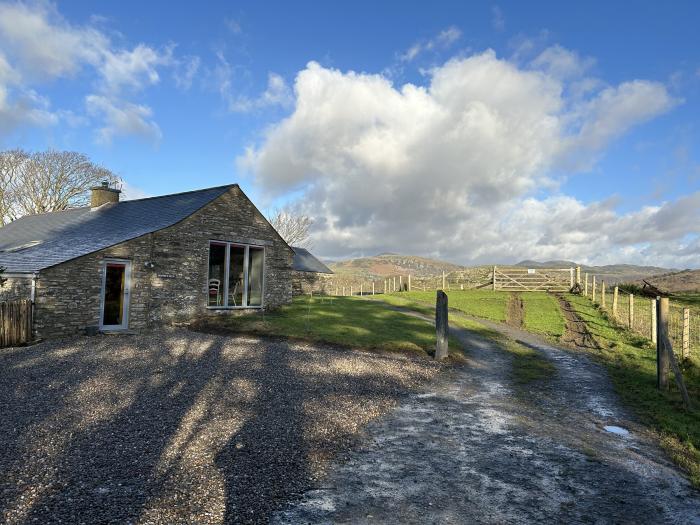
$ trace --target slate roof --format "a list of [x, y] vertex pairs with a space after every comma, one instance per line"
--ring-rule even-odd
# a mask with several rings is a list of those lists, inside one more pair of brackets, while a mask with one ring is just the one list
[[333, 272], [324, 264], [307, 250], [299, 247], [291, 247], [294, 252], [292, 267], [293, 270], [307, 272], [323, 273], [332, 274]]
[[23, 217], [0, 228], [0, 266], [6, 268], [6, 273], [32, 273], [67, 261], [173, 225], [188, 217], [236, 185], [235, 184], [182, 193], [109, 204], [93, 209], [88, 207]]

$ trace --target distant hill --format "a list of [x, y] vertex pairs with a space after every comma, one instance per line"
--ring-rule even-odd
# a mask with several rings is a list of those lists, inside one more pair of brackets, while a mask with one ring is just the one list
[[[642, 266], [627, 264], [619, 264], [615, 265], [607, 265], [595, 266], [581, 265], [581, 272], [596, 276], [598, 280], [604, 280], [606, 283], [613, 284], [624, 282], [640, 281], [656, 275], [667, 274], [678, 271], [673, 269], [651, 266]], [[527, 260], [516, 263], [516, 266], [532, 268], [563, 268], [576, 267], [578, 264], [572, 261], [558, 260], [539, 262], [537, 261]]]
[[350, 279], [382, 279], [388, 276], [395, 276], [401, 274], [411, 274], [416, 277], [437, 275], [443, 272], [447, 273], [463, 269], [461, 265], [423, 257], [385, 253], [380, 255], [326, 263], [339, 278]]
[[[380, 280], [390, 276], [405, 275], [411, 274], [413, 278], [435, 277], [441, 275], [444, 270], [450, 280], [481, 282], [487, 280], [491, 266], [468, 267], [431, 258], [390, 253], [383, 253], [379, 255], [346, 260], [326, 262], [336, 275], [337, 279], [347, 281], [357, 281]], [[676, 271], [661, 267], [621, 264], [617, 265], [591, 266], [582, 265], [582, 273], [596, 276], [598, 281], [603, 280], [607, 283], [612, 284], [638, 281], [659, 275], [670, 274]], [[534, 268], [565, 268], [576, 267], [577, 263], [565, 260], [536, 261], [532, 260], [525, 260], [511, 266]]]
[[694, 270], [685, 270], [657, 275], [646, 280], [662, 290], [675, 293], [684, 292], [691, 292], [700, 293], [700, 269]]

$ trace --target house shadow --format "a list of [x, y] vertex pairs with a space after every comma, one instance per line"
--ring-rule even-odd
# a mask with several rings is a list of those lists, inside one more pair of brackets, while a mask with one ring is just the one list
[[68, 339], [0, 353], [0, 424], [5, 431], [0, 434], [0, 470], [0, 511], [6, 523], [149, 522], [176, 523], [208, 522], [223, 523], [260, 523], [311, 486], [320, 473], [319, 465], [355, 440], [356, 428], [346, 422], [356, 419], [350, 408], [386, 404], [406, 390], [405, 384], [413, 372], [398, 372], [393, 376], [382, 371], [384, 359], [397, 359], [379, 354], [362, 354], [371, 366], [343, 369], [346, 360], [358, 359], [352, 351], [328, 348], [297, 347], [282, 339], [268, 340], [243, 336], [227, 337], [176, 330], [154, 335]]

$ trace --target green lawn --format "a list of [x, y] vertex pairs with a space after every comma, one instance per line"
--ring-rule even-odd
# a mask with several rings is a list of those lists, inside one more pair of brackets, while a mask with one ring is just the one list
[[[694, 484], [700, 487], [700, 413], [696, 407], [690, 412], [685, 411], [674, 381], [670, 378], [671, 392], [659, 392], [656, 388], [656, 349], [649, 341], [611, 322], [606, 315], [593, 305], [589, 299], [570, 293], [567, 297], [603, 349], [590, 353], [606, 365], [618, 393], [626, 404], [632, 408], [644, 422], [661, 434], [663, 444], [676, 462], [688, 471]], [[697, 361], [683, 363], [684, 376], [691, 400], [697, 400], [700, 393], [700, 375]]]
[[[291, 337], [307, 340], [333, 343], [350, 347], [396, 351], [410, 351], [433, 356], [435, 345], [435, 328], [421, 319], [414, 318], [388, 308], [383, 304], [352, 297], [317, 297], [301, 296], [294, 299], [293, 303], [263, 315], [256, 314], [233, 317], [223, 317], [207, 321], [207, 327], [221, 328], [234, 331]], [[461, 349], [455, 340], [450, 340], [451, 355], [456, 358], [461, 357]], [[460, 352], [454, 353], [456, 347]]]
[[[449, 307], [474, 316], [501, 322], [506, 320], [506, 308], [508, 297], [508, 293], [496, 292], [489, 290], [456, 290], [447, 292]], [[431, 306], [434, 312], [436, 296], [436, 291], [411, 291], [388, 294], [388, 297], [400, 297], [416, 303], [422, 303]]]
[[561, 337], [564, 333], [565, 329], [565, 321], [557, 299], [553, 295], [543, 292], [528, 292], [520, 294], [523, 302], [524, 312], [523, 324], [525, 329], [532, 332], [538, 333], [557, 338]]

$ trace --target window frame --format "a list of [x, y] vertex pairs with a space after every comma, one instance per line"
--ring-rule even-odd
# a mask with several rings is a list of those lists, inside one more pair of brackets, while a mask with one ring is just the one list
[[[213, 240], [209, 240], [208, 244], [206, 286], [207, 293], [206, 300], [206, 309], [218, 310], [253, 309], [261, 309], [264, 307], [266, 276], [265, 268], [266, 256], [266, 250], [264, 245], [250, 244], [232, 241]], [[210, 279], [211, 245], [223, 245], [226, 247], [225, 251], [223, 293], [223, 305], [209, 305], [208, 284]], [[230, 268], [231, 246], [244, 248], [243, 279], [243, 286], [242, 305], [236, 306], [229, 305], [229, 288]], [[262, 251], [262, 279], [261, 298], [260, 305], [248, 306], [248, 299], [249, 269], [249, 256], [250, 248], [258, 249]]]

